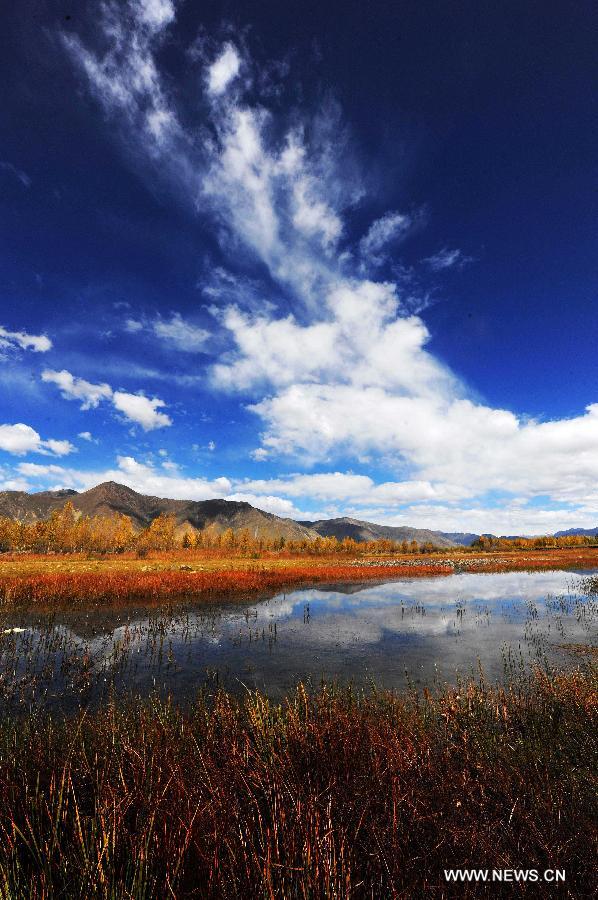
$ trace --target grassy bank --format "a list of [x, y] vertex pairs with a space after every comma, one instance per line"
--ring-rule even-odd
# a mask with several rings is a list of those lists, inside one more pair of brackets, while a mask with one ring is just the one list
[[83, 897], [345, 898], [486, 896], [481, 885], [448, 888], [442, 873], [448, 867], [565, 869], [570, 897], [592, 896], [595, 858], [596, 677], [586, 670], [549, 677], [537, 672], [529, 682], [502, 689], [471, 683], [437, 696], [373, 694], [363, 697], [325, 689], [313, 697], [300, 686], [284, 705], [275, 706], [257, 694], [240, 703], [225, 693], [199, 700], [190, 712], [156, 701], [112, 707], [68, 720], [44, 717], [4, 718], [0, 725], [0, 898]]
[[48, 604], [80, 602], [113, 604], [172, 600], [183, 597], [213, 600], [238, 597], [243, 598], [308, 584], [386, 580], [451, 574], [456, 571], [495, 572], [568, 568], [580, 570], [598, 568], [598, 548], [572, 548], [567, 550], [548, 549], [525, 553], [477, 553], [454, 551], [440, 553], [355, 557], [292, 555], [283, 551], [246, 555], [218, 551], [176, 550], [164, 552], [153, 551], [140, 558], [133, 553], [98, 556], [87, 554], [3, 554], [0, 558], [0, 605], [25, 604], [31, 606]]
[[85, 571], [83, 566], [70, 571], [0, 576], [0, 604], [13, 605], [41, 606], [51, 604], [98, 603], [114, 605], [139, 602], [148, 603], [188, 598], [196, 598], [208, 602], [272, 593], [303, 585], [347, 581], [386, 580], [414, 575], [448, 575], [453, 571], [448, 567], [431, 563], [416, 570], [399, 565], [384, 566], [311, 565], [305, 562], [279, 567], [259, 565], [236, 567], [232, 561], [228, 567], [196, 568], [188, 564], [185, 570], [157, 566], [154, 571], [132, 570], [113, 571], [107, 570]]

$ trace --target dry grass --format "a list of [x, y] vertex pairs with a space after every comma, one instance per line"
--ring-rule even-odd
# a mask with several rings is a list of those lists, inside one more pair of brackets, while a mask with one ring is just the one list
[[[566, 868], [568, 897], [592, 896], [595, 852], [596, 678], [587, 671], [551, 677], [536, 672], [530, 683], [505, 689], [471, 683], [437, 697], [380, 693], [360, 697], [324, 688], [314, 697], [301, 686], [279, 707], [257, 693], [240, 702], [223, 693], [199, 700], [187, 713], [157, 700], [80, 714], [75, 719], [5, 718], [0, 724], [0, 898], [13, 900], [57, 897], [104, 898], [402, 898], [486, 895], [482, 886], [448, 888], [442, 874], [445, 867]], [[518, 896], [529, 889], [519, 884]]]
[[[261, 593], [287, 589], [299, 585], [336, 582], [346, 580], [355, 581], [389, 579], [411, 575], [413, 570], [400, 566], [384, 567], [370, 566], [366, 567], [335, 565], [313, 567], [303, 564], [278, 569], [259, 567], [231, 570], [226, 569], [179, 571], [163, 569], [152, 572], [134, 571], [66, 571], [34, 575], [0, 576], [0, 603], [7, 604], [37, 606], [50, 604], [99, 603], [111, 604], [164, 601], [180, 598], [198, 598], [209, 602], [234, 597], [242, 598]], [[447, 575], [453, 570], [442, 566], [429, 565], [417, 571], [418, 575]]]
[[291, 556], [283, 552], [262, 554], [259, 560], [218, 551], [189, 551], [155, 552], [140, 560], [133, 553], [95, 558], [85, 554], [36, 555], [32, 554], [4, 554], [0, 559], [0, 604], [47, 604], [84, 602], [114, 604], [125, 602], [172, 600], [185, 597], [212, 600], [220, 598], [246, 597], [307, 584], [363, 581], [451, 574], [455, 569], [476, 572], [493, 572], [564, 568], [586, 569], [598, 566], [598, 551], [594, 548], [573, 548], [569, 550], [544, 550], [530, 553], [474, 554], [455, 551], [450, 553], [349, 559], [315, 556]]

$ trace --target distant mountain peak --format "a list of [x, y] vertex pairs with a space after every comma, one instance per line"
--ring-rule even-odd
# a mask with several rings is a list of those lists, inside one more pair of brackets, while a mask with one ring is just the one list
[[349, 517], [319, 520], [314, 522], [303, 521], [299, 523], [315, 530], [321, 537], [335, 537], [340, 540], [347, 538], [360, 542], [366, 541], [389, 540], [400, 542], [410, 542], [415, 540], [418, 544], [431, 543], [439, 547], [453, 547], [458, 545], [441, 532], [404, 526], [394, 526], [382, 525]]
[[0, 492], [0, 515], [23, 521], [34, 521], [47, 518], [53, 510], [61, 508], [67, 500], [84, 515], [90, 516], [117, 513], [129, 516], [137, 528], [147, 527], [159, 514], [171, 514], [175, 516], [177, 525], [198, 530], [210, 527], [222, 532], [229, 528], [236, 532], [248, 529], [253, 537], [274, 538], [283, 537], [288, 540], [316, 539], [317, 535], [309, 528], [294, 521], [257, 509], [245, 501], [228, 501], [221, 498], [199, 501], [163, 498], [142, 494], [123, 484], [110, 480], [99, 484], [81, 493], [73, 491], [60, 491], [32, 493], [10, 491]]
[[97, 495], [108, 496], [143, 496], [133, 489], [127, 486], [111, 480], [100, 483], [84, 492], [83, 493], [87, 496]]

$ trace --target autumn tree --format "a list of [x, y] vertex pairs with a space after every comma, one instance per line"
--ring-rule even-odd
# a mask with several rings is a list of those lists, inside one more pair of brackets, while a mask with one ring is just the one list
[[138, 537], [137, 544], [138, 548], [142, 550], [170, 550], [174, 548], [175, 544], [176, 517], [172, 514], [161, 513], [152, 521], [148, 527], [141, 532]]

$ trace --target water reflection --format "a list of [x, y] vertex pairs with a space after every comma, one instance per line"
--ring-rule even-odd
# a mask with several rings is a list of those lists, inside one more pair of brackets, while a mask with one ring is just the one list
[[449, 682], [483, 669], [489, 679], [501, 678], [508, 669], [521, 670], [534, 663], [572, 665], [579, 661], [560, 645], [592, 642], [596, 636], [596, 598], [578, 593], [579, 577], [574, 572], [553, 572], [482, 574], [463, 573], [444, 578], [413, 579], [379, 585], [342, 585], [298, 591], [249, 604], [193, 605], [168, 610], [62, 611], [51, 616], [4, 612], [0, 620], [0, 690], [6, 703], [24, 705], [36, 702], [72, 707], [82, 702], [99, 702], [111, 691], [145, 693], [156, 688], [185, 700], [202, 686], [220, 684], [234, 691], [257, 687], [279, 698], [300, 679], [350, 681], [361, 686], [371, 681], [388, 688]]

